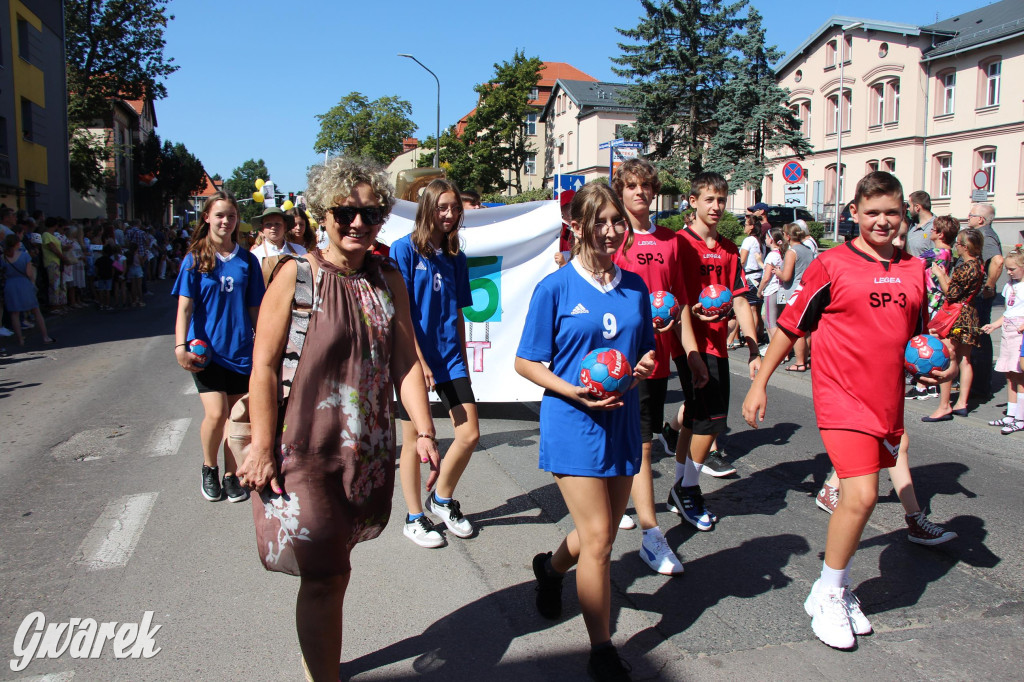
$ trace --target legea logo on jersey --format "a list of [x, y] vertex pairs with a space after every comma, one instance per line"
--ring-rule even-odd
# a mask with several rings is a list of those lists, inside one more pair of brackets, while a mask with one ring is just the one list
[[721, 260], [722, 258], [723, 257], [719, 254], [715, 253], [704, 253], [702, 256], [703, 259], [716, 259]]
[[469, 351], [471, 371], [477, 373], [484, 371], [484, 350], [491, 348], [490, 335], [490, 324], [501, 321], [502, 305], [501, 268], [502, 256], [467, 257], [467, 266], [473, 303], [462, 311], [467, 323], [466, 346]]
[[15, 672], [23, 671], [34, 658], [58, 659], [65, 655], [75, 659], [98, 659], [109, 644], [115, 658], [152, 658], [162, 649], [156, 646], [154, 637], [163, 625], [152, 626], [153, 611], [145, 611], [140, 623], [97, 622], [93, 619], [70, 618], [68, 622], [47, 623], [43, 612], [36, 611], [25, 617], [16, 633], [13, 645], [14, 658], [10, 660], [10, 669]]
[[657, 241], [651, 240], [642, 240], [637, 243], [637, 246], [655, 246], [657, 245]]

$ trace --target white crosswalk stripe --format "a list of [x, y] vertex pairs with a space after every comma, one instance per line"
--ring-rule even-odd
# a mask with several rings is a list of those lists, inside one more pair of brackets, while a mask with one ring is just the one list
[[158, 492], [151, 492], [122, 497], [108, 503], [80, 546], [72, 564], [83, 566], [88, 570], [101, 570], [125, 566], [133, 553], [154, 505]]
[[176, 454], [191, 422], [191, 418], [183, 418], [163, 423], [155, 429], [144, 450], [150, 457], [164, 456]]
[[52, 673], [24, 678], [20, 678], [14, 682], [70, 682], [74, 677], [74, 671], [67, 671], [59, 673]]

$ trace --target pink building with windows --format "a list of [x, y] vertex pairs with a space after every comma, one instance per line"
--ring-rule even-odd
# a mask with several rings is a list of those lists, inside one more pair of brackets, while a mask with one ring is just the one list
[[[950, 214], [965, 220], [971, 204], [972, 181], [977, 170], [987, 171], [986, 198], [996, 208], [997, 228], [1005, 246], [1022, 241], [1018, 231], [1024, 230], [1024, 77], [1024, 1], [1004, 0], [931, 25], [921, 26], [837, 16], [832, 17], [775, 68], [779, 83], [790, 91], [790, 103], [815, 151], [801, 162], [806, 171], [806, 206], [829, 222], [834, 214], [837, 190], [841, 204], [851, 200], [856, 181], [867, 172], [878, 169], [895, 173], [908, 193], [922, 188], [931, 195], [935, 215]], [[782, 156], [771, 166], [762, 186], [765, 203], [783, 204], [786, 192], [780, 169], [791, 157]], [[837, 174], [837, 148], [841, 146], [841, 163]]]

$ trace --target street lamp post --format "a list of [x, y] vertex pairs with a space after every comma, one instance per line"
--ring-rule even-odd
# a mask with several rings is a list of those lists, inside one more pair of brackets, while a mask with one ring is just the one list
[[845, 32], [863, 26], [863, 22], [857, 21], [846, 25], [841, 26], [841, 32], [838, 51], [840, 61], [839, 92], [837, 100], [837, 119], [838, 123], [837, 140], [836, 186], [834, 228], [833, 241], [838, 241], [838, 233], [840, 217], [840, 192], [843, 176], [841, 160], [843, 125], [843, 111], [845, 107], [844, 92], [845, 87], [844, 78], [844, 68], [846, 57]]
[[439, 167], [440, 131], [440, 85], [438, 77], [426, 66], [411, 54], [399, 53], [398, 56], [412, 59], [434, 77], [437, 84], [437, 111], [436, 134], [435, 140], [436, 144], [435, 153], [433, 163], [433, 167]]

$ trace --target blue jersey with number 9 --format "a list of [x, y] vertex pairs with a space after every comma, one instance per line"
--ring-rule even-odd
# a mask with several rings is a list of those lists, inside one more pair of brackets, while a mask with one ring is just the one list
[[227, 258], [217, 255], [214, 269], [208, 273], [200, 273], [194, 267], [194, 260], [191, 253], [185, 257], [171, 294], [190, 298], [193, 302], [193, 313], [188, 332], [188, 340], [197, 338], [206, 342], [211, 350], [211, 360], [226, 368], [242, 374], [250, 374], [252, 365], [254, 321], [250, 317], [248, 308], [260, 306], [265, 290], [261, 268], [256, 256], [236, 245], [235, 251]]
[[[622, 352], [634, 367], [641, 357], [655, 348], [648, 289], [639, 275], [620, 269], [610, 285], [602, 286], [575, 261], [543, 279], [534, 290], [517, 355], [523, 359], [548, 363], [553, 373], [573, 385], [579, 385], [580, 363], [586, 354], [599, 347], [612, 347]], [[540, 468], [553, 473], [601, 477], [634, 475], [639, 467], [641, 451], [638, 392], [632, 389], [623, 396], [623, 407], [609, 411], [593, 411], [576, 402], [546, 390], [542, 400], [540, 419]]]

